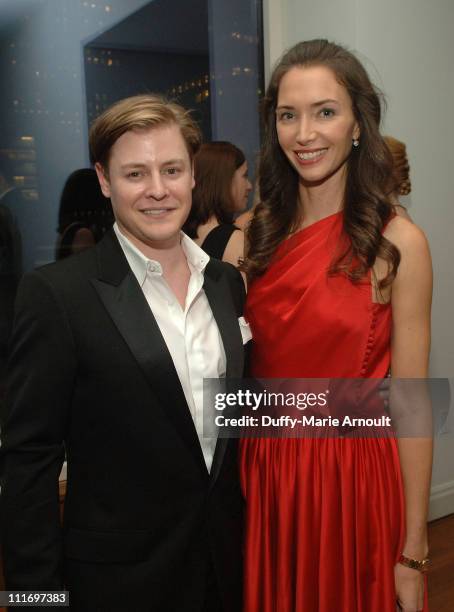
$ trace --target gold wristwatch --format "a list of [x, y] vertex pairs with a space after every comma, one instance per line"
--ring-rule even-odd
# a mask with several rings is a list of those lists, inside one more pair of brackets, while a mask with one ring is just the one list
[[408, 557], [403, 554], [399, 557], [398, 563], [415, 570], [422, 572], [427, 572], [430, 561], [428, 557], [422, 560], [418, 560], [414, 559]]

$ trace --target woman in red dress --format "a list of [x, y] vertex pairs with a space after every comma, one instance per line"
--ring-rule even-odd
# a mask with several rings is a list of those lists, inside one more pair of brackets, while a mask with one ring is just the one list
[[[392, 160], [379, 130], [381, 110], [379, 97], [361, 63], [343, 47], [321, 40], [300, 43], [285, 54], [273, 72], [264, 102], [265, 134], [259, 173], [261, 198], [249, 231], [250, 248], [245, 266], [251, 282], [246, 313], [253, 331], [252, 375], [262, 378], [384, 378], [423, 378], [427, 376], [430, 335], [431, 265], [427, 241], [418, 226], [395, 214], [387, 190]], [[246, 502], [245, 581], [245, 612], [395, 612], [397, 606], [406, 612], [428, 610], [423, 572], [428, 552], [426, 525], [432, 453], [431, 438], [411, 438], [346, 436], [305, 439], [244, 439], [241, 444], [240, 455], [242, 484]]]

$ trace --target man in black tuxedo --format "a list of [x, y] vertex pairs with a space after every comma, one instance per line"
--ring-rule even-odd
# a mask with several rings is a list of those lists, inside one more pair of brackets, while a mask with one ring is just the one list
[[[244, 299], [243, 279], [234, 267], [211, 259], [180, 231], [190, 209], [193, 180], [193, 157], [201, 143], [198, 129], [183, 108], [147, 94], [118, 102], [97, 119], [90, 131], [90, 150], [104, 195], [111, 198], [117, 224], [94, 248], [25, 276], [18, 292], [10, 362], [9, 400], [2, 416], [4, 471], [2, 479], [2, 536], [7, 589], [38, 590], [68, 588], [72, 611], [238, 612], [241, 608], [241, 552], [242, 500], [238, 482], [235, 440], [204, 439], [202, 431], [202, 379], [209, 377], [242, 377], [244, 325], [239, 325]], [[59, 522], [58, 478], [66, 450], [68, 479], [63, 528]]]

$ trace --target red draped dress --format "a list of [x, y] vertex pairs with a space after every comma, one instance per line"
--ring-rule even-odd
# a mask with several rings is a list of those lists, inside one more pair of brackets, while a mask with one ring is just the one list
[[[403, 493], [397, 442], [393, 437], [371, 438], [330, 438], [294, 439], [243, 439], [240, 446], [240, 473], [246, 504], [244, 612], [395, 612], [394, 566], [401, 552], [405, 535]], [[327, 276], [336, 246], [342, 238], [342, 213], [335, 213], [294, 234], [280, 246], [267, 272], [252, 283], [248, 295], [246, 315], [253, 331], [252, 375], [262, 378], [384, 378], [390, 366], [391, 307], [387, 304], [373, 303], [370, 279], [354, 285], [344, 276]]]

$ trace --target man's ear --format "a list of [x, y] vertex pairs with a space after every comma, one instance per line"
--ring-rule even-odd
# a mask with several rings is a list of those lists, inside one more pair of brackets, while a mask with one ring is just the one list
[[110, 185], [109, 179], [107, 177], [103, 167], [98, 161], [95, 165], [95, 170], [97, 174], [101, 189], [103, 194], [106, 198], [110, 198], [111, 194]]

